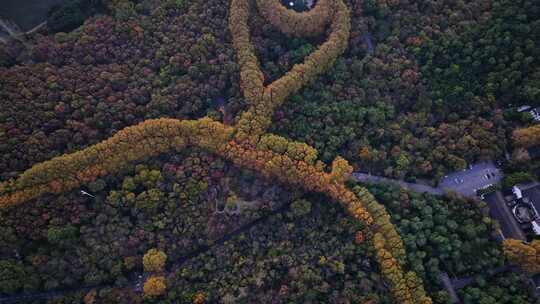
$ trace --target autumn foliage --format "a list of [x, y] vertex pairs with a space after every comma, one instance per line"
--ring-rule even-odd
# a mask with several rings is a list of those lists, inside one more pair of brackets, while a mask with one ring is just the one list
[[85, 183], [93, 181], [97, 178], [119, 170], [135, 160], [142, 160], [166, 152], [182, 150], [189, 146], [194, 146], [214, 151], [232, 135], [232, 129], [220, 123], [205, 118], [195, 121], [183, 121], [172, 119], [164, 119], [148, 120], [138, 125], [126, 128], [120, 131], [112, 137], [100, 143], [77, 152], [57, 157], [45, 162], [37, 164], [23, 173], [15, 180], [0, 184], [0, 207], [17, 205], [47, 193], [59, 193], [71, 190]]
[[143, 289], [145, 297], [156, 297], [160, 296], [164, 294], [166, 290], [166, 282], [165, 277], [161, 276], [153, 276], [148, 278], [144, 284]]
[[376, 233], [373, 238], [374, 248], [376, 253], [376, 257], [381, 269], [383, 275], [389, 283], [391, 292], [398, 303], [417, 304], [430, 304], [433, 302], [426, 294], [421, 281], [413, 272], [404, 273], [400, 264], [386, 248], [387, 246], [385, 240], [381, 233]]
[[199, 291], [194, 295], [192, 303], [195, 304], [204, 304], [206, 300], [206, 298], [205, 293]]
[[[207, 118], [192, 121], [172, 119], [147, 120], [137, 125], [123, 129], [107, 140], [74, 153], [60, 156], [33, 166], [14, 180], [0, 184], [0, 207], [5, 208], [26, 202], [47, 193], [57, 194], [68, 191], [124, 168], [134, 161], [140, 161], [159, 154], [194, 147], [211, 152], [227, 159], [239, 167], [253, 170], [287, 184], [295, 185], [307, 191], [323, 193], [341, 204], [352, 217], [363, 222], [367, 227], [365, 234], [358, 235], [357, 242], [364, 242], [364, 236], [373, 242], [375, 253], [385, 279], [390, 283], [393, 296], [400, 303], [431, 303], [424, 290], [420, 279], [412, 272], [404, 273], [405, 251], [403, 243], [384, 207], [378, 203], [366, 189], [358, 188], [353, 192], [343, 184], [352, 172], [352, 167], [344, 158], [336, 157], [329, 171], [323, 162], [317, 160], [317, 150], [304, 143], [290, 141], [282, 137], [265, 133], [270, 124], [275, 108], [317, 76], [328, 70], [339, 55], [346, 49], [350, 30], [349, 10], [342, 0], [321, 0], [311, 12], [300, 14], [283, 11], [278, 1], [257, 1], [260, 12], [272, 24], [286, 33], [302, 36], [321, 35], [326, 25], [330, 24], [329, 38], [301, 64], [295, 66], [286, 75], [267, 86], [263, 86], [264, 79], [250, 40], [247, 22], [250, 11], [250, 0], [232, 0], [229, 18], [229, 25], [240, 68], [241, 85], [250, 106], [240, 117], [236, 127], [230, 127]], [[151, 249], [142, 260], [146, 271], [159, 272], [163, 270], [166, 257], [164, 253]], [[165, 278], [152, 276], [144, 284], [145, 296], [160, 296], [166, 289]], [[205, 301], [199, 297], [198, 302]]]
[[256, 103], [262, 94], [264, 77], [260, 69], [258, 61], [254, 52], [254, 48], [250, 41], [250, 32], [247, 24], [249, 16], [250, 2], [243, 0], [231, 0], [231, 8], [229, 16], [229, 29], [232, 34], [233, 44], [237, 54], [238, 63], [240, 67], [240, 74], [241, 86], [245, 97], [250, 104]]
[[381, 233], [385, 240], [384, 245], [385, 249], [389, 251], [392, 255], [399, 263], [400, 265], [404, 265], [406, 257], [405, 251], [405, 247], [401, 238], [396, 230], [394, 225], [390, 222], [390, 216], [383, 205], [377, 202], [371, 193], [368, 192], [367, 189], [360, 187], [356, 187], [354, 190], [359, 199], [363, 202], [369, 212], [374, 219], [377, 231]]
[[506, 239], [503, 243], [503, 249], [506, 257], [511, 263], [520, 267], [524, 271], [532, 275], [540, 272], [540, 241], [534, 240], [530, 243], [524, 243], [523, 241], [512, 239]]
[[[231, 5], [231, 11], [229, 19], [229, 27], [233, 37], [233, 41], [241, 71], [241, 85], [244, 95], [250, 104], [250, 108], [240, 116], [237, 127], [237, 138], [242, 141], [251, 140], [253, 136], [262, 135], [271, 123], [271, 118], [276, 108], [282, 104], [288, 97], [297, 92], [304, 86], [329, 69], [339, 55], [345, 51], [350, 33], [350, 13], [347, 7], [341, 0], [331, 1], [321, 1], [314, 10], [307, 13], [299, 13], [287, 12], [282, 14], [300, 17], [283, 18], [275, 25], [279, 28], [284, 27], [293, 29], [303, 22], [308, 22], [314, 15], [324, 19], [314, 22], [314, 28], [310, 25], [302, 26], [305, 31], [297, 35], [302, 36], [317, 35], [322, 31], [317, 24], [321, 22], [325, 23], [331, 21], [329, 38], [315, 51], [306, 57], [303, 63], [294, 65], [292, 69], [283, 76], [265, 87], [263, 86], [264, 78], [259, 66], [250, 37], [247, 22], [250, 8], [248, 0], [232, 0]], [[274, 12], [280, 15], [281, 9], [286, 10], [278, 1], [258, 1], [259, 8], [267, 19], [271, 23], [275, 21], [271, 12], [273, 6], [277, 5], [282, 8]], [[301, 22], [297, 20], [305, 20]]]
[[167, 255], [162, 251], [161, 251], [154, 248], [149, 250], [148, 251], [143, 257], [143, 266], [145, 271], [150, 272], [159, 272], [163, 271], [167, 257]]
[[331, 176], [332, 179], [337, 182], [342, 183], [346, 181], [349, 178], [353, 171], [353, 168], [344, 158], [337, 156], [332, 163]]
[[512, 137], [516, 145], [520, 147], [529, 147], [533, 146], [540, 145], [540, 124], [538, 124], [530, 127], [514, 130]]

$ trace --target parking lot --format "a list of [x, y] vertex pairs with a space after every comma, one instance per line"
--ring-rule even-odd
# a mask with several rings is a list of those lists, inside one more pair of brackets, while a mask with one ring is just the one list
[[477, 190], [499, 183], [502, 178], [502, 172], [499, 171], [492, 162], [483, 162], [472, 165], [463, 171], [456, 172], [442, 178], [439, 184], [439, 188], [445, 191], [452, 191], [462, 195], [470, 197], [475, 195]]

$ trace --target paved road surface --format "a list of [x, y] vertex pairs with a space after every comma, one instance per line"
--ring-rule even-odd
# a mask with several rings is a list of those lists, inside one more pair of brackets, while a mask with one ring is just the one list
[[505, 200], [500, 191], [495, 192], [491, 193], [484, 196], [484, 200], [488, 205], [490, 209], [490, 217], [494, 218], [498, 220], [500, 224], [502, 232], [505, 238], [511, 238], [515, 239], [526, 240], [526, 238], [524, 234], [512, 213], [510, 209], [506, 204]]
[[[475, 278], [471, 277], [453, 278], [452, 280], [446, 272], [442, 272], [439, 276], [440, 281], [448, 292], [453, 303], [461, 303], [461, 302], [457, 294], [456, 290], [461, 289], [475, 282]], [[508, 264], [500, 267], [492, 269], [488, 269], [485, 274], [489, 277], [493, 276], [506, 271], [517, 271], [516, 267], [509, 267]]]
[[449, 294], [452, 303], [460, 303], [460, 300], [455, 289], [454, 288], [451, 280], [446, 272], [444, 272], [440, 274], [439, 278], [441, 282]]
[[466, 197], [472, 197], [476, 195], [476, 191], [491, 184], [495, 184], [499, 183], [503, 176], [502, 172], [491, 162], [484, 162], [475, 164], [465, 170], [456, 172], [444, 177], [439, 184], [439, 188], [446, 191], [452, 191]]
[[401, 180], [392, 179], [374, 175], [364, 173], [356, 172], [352, 174], [355, 179], [361, 182], [368, 183], [384, 183], [398, 185], [406, 189], [416, 192], [425, 193], [429, 193], [435, 195], [443, 195], [446, 193], [441, 189], [440, 189], [421, 184], [411, 183], [406, 182]]
[[389, 183], [397, 185], [409, 190], [422, 193], [429, 193], [435, 195], [443, 195], [449, 192], [454, 192], [465, 197], [476, 198], [476, 190], [480, 189], [490, 184], [498, 184], [504, 175], [499, 171], [492, 162], [477, 163], [468, 169], [450, 174], [442, 179], [438, 187], [432, 187], [427, 185], [414, 183], [409, 183], [402, 180], [392, 179], [374, 175], [358, 172], [353, 173], [353, 177], [360, 182], [369, 183]]
[[49, 9], [55, 5], [65, 2], [67, 0], [0, 0], [0, 18], [5, 18], [9, 20], [12, 20], [24, 30], [29, 30], [32, 28], [45, 21]]

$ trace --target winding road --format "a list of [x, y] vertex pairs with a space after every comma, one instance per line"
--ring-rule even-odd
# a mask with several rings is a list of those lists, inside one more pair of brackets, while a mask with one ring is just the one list
[[483, 162], [472, 165], [467, 169], [455, 172], [448, 175], [441, 179], [438, 187], [434, 187], [427, 185], [416, 183], [410, 183], [402, 180], [394, 179], [358, 172], [352, 174], [357, 181], [365, 183], [384, 183], [397, 185], [408, 190], [421, 193], [428, 193], [434, 195], [445, 195], [451, 191], [464, 197], [472, 198], [476, 198], [476, 191], [483, 188], [499, 183], [503, 177], [502, 172], [491, 162]]

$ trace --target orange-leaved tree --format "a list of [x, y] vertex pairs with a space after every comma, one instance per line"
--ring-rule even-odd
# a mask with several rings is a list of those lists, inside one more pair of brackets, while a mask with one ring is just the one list
[[526, 243], [522, 241], [513, 239], [505, 239], [503, 242], [503, 250], [505, 255], [509, 262], [520, 267], [523, 271], [528, 273], [532, 275], [533, 274], [540, 273], [540, 241], [534, 239], [531, 243]]
[[164, 276], [150, 276], [145, 282], [143, 288], [144, 296], [147, 297], [153, 298], [154, 297], [158, 297], [164, 294], [166, 290], [166, 281]]
[[523, 147], [529, 147], [533, 146], [540, 145], [540, 124], [538, 124], [533, 126], [526, 128], [517, 129], [513, 131], [512, 138], [516, 146]]

